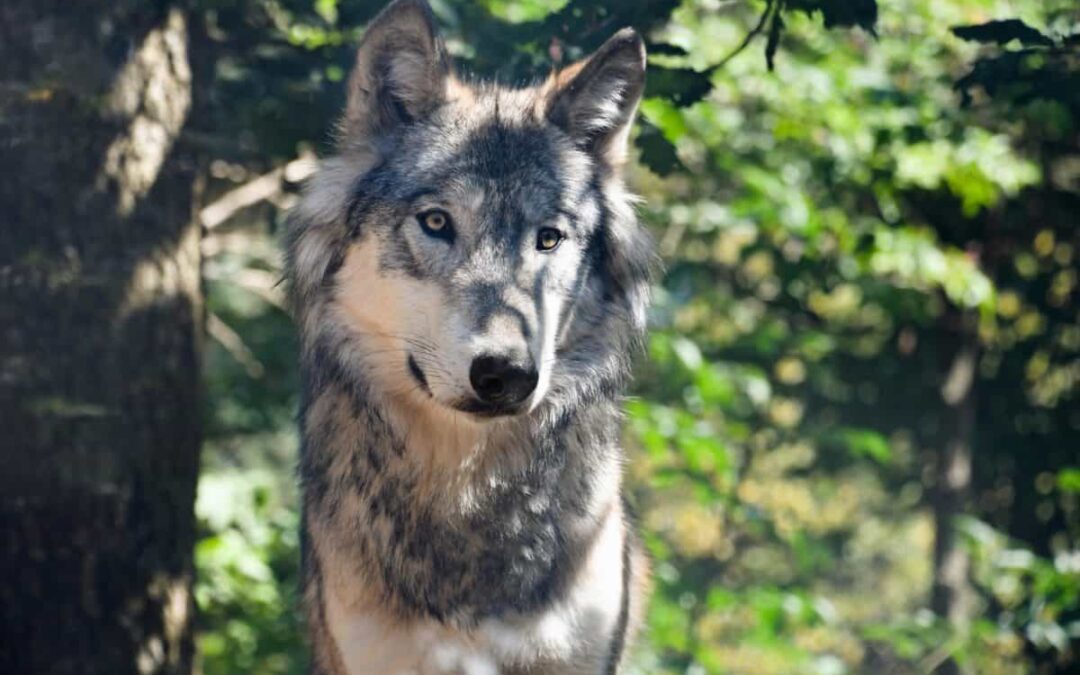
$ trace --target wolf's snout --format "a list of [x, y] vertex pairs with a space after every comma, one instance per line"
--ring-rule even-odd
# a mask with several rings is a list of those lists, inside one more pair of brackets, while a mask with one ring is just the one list
[[477, 396], [484, 403], [499, 406], [515, 406], [525, 401], [537, 386], [539, 376], [535, 367], [530, 364], [524, 366], [515, 363], [505, 356], [483, 355], [474, 359], [470, 368], [470, 381]]

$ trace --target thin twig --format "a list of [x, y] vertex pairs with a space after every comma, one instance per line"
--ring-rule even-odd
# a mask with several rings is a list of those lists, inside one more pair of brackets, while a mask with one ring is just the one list
[[920, 672], [928, 675], [936, 670], [944, 663], [951, 658], [955, 649], [955, 644], [951, 641], [947, 641], [922, 659], [919, 665]]
[[199, 211], [200, 222], [207, 230], [211, 230], [229, 219], [239, 211], [262, 201], [276, 198], [283, 191], [283, 181], [300, 182], [314, 173], [317, 167], [317, 163], [313, 155], [302, 155], [301, 157], [260, 176], [230, 191]]
[[248, 375], [254, 379], [262, 378], [265, 368], [239, 334], [213, 313], [208, 313], [206, 324], [207, 333], [213, 338], [238, 362], [243, 365]]
[[280, 275], [264, 270], [247, 268], [236, 272], [230, 275], [229, 279], [238, 286], [250, 291], [278, 309], [288, 312], [288, 306], [283, 292], [279, 285]]
[[757, 25], [747, 34], [742, 42], [731, 52], [716, 64], [712, 66], [709, 70], [716, 70], [722, 68], [745, 49], [756, 37], [762, 33], [776, 5], [776, 0], [767, 0], [766, 8], [763, 12]]
[[675, 254], [687, 228], [687, 222], [681, 220], [671, 222], [666, 230], [659, 244], [659, 248], [662, 256], [669, 257]]

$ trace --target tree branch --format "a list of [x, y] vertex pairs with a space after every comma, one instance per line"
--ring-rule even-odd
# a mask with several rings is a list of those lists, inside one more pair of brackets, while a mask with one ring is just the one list
[[774, 12], [779, 10], [779, 5], [776, 0], [767, 0], [766, 7], [761, 16], [756, 26], [750, 31], [739, 45], [719, 62], [708, 70], [716, 70], [724, 67], [733, 59], [746, 49], [753, 40], [764, 31], [766, 25], [770, 17]]
[[229, 219], [239, 211], [262, 201], [275, 198], [282, 192], [283, 181], [300, 182], [314, 173], [317, 167], [317, 162], [313, 155], [306, 154], [290, 162], [258, 177], [228, 192], [201, 210], [199, 216], [201, 223], [207, 230], [211, 230]]

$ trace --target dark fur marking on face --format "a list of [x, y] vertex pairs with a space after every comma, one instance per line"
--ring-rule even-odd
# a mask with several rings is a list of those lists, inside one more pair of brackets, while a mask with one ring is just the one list
[[345, 246], [340, 246], [331, 253], [329, 263], [328, 261], [322, 281], [323, 286], [332, 285], [334, 279], [337, 273], [341, 268], [345, 260]]
[[599, 209], [598, 221], [594, 230], [588, 257], [586, 261], [596, 274], [605, 276], [605, 267], [608, 255], [607, 240], [610, 223], [610, 213], [607, 205], [602, 197], [603, 193], [599, 168], [594, 167], [589, 183], [588, 195], [594, 200]]
[[469, 138], [460, 154], [465, 169], [478, 177], [504, 181], [516, 174], [527, 174], [531, 181], [538, 181], [541, 187], [558, 187], [556, 168], [559, 164], [551, 138], [543, 127], [510, 126], [495, 120], [476, 130]]
[[497, 234], [488, 242], [501, 242], [512, 257], [508, 262], [516, 263], [523, 251], [522, 243], [525, 236], [531, 241], [536, 227], [551, 224], [559, 214], [563, 189], [559, 158], [551, 137], [544, 128], [511, 126], [494, 121], [475, 131], [450, 163], [460, 174], [473, 176], [482, 183], [491, 183], [499, 189], [488, 192], [483, 209], [487, 215], [484, 234]]
[[415, 201], [436, 191], [430, 187], [417, 188], [405, 194], [397, 194], [389, 187], [395, 183], [396, 170], [384, 161], [358, 179], [352, 191], [353, 196], [347, 211], [346, 221], [349, 229], [349, 238], [355, 240], [364, 234], [362, 225], [378, 210], [385, 211], [387, 219], [393, 222], [392, 236], [386, 238], [379, 259], [380, 268], [397, 270], [417, 279], [425, 278], [424, 266], [416, 259], [400, 231], [401, 224], [405, 223]]
[[370, 213], [376, 203], [374, 198], [369, 194], [358, 189], [355, 196], [349, 206], [346, 213], [346, 220], [349, 230], [349, 238], [353, 240], [357, 239], [361, 234], [361, 226], [365, 217]]
[[478, 334], [487, 331], [492, 321], [499, 316], [510, 316], [517, 322], [522, 335], [527, 342], [531, 338], [533, 332], [529, 321], [523, 312], [505, 303], [504, 297], [507, 286], [503, 284], [486, 282], [477, 282], [468, 286], [460, 291], [460, 297], [467, 299], [471, 306], [474, 319], [474, 329]]
[[589, 279], [603, 273], [604, 256], [606, 251], [605, 233], [609, 216], [607, 208], [600, 195], [597, 171], [594, 167], [590, 182], [592, 188], [584, 194], [580, 200], [593, 199], [599, 211], [597, 222], [590, 232], [583, 255], [567, 295], [568, 300], [561, 309], [558, 319], [557, 328], [560, 334], [565, 326], [571, 321]]
[[484, 403], [473, 399], [466, 399], [454, 405], [457, 410], [464, 412], [483, 418], [492, 418], [517, 414], [521, 412], [523, 405], [510, 406]]
[[414, 357], [410, 354], [407, 359], [407, 365], [410, 373], [416, 380], [419, 384], [422, 390], [431, 395], [431, 391], [425, 374], [419, 366]]
[[[387, 237], [379, 257], [379, 266], [381, 270], [400, 272], [412, 278], [420, 280], [427, 278], [429, 275], [423, 264], [415, 256], [405, 236], [401, 233], [399, 228], [395, 228], [394, 232], [395, 236]], [[411, 224], [404, 224], [405, 228]]]
[[578, 220], [578, 214], [564, 207], [560, 206], [557, 210], [557, 213], [565, 218], [568, 222], [572, 224], [576, 224]]

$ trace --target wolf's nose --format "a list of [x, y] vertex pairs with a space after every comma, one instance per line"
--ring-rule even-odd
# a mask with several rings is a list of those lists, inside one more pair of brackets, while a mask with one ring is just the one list
[[515, 364], [505, 356], [484, 355], [474, 359], [470, 368], [470, 381], [478, 397], [485, 403], [507, 406], [516, 405], [524, 401], [534, 390], [538, 381], [538, 372], [531, 366], [524, 367]]

